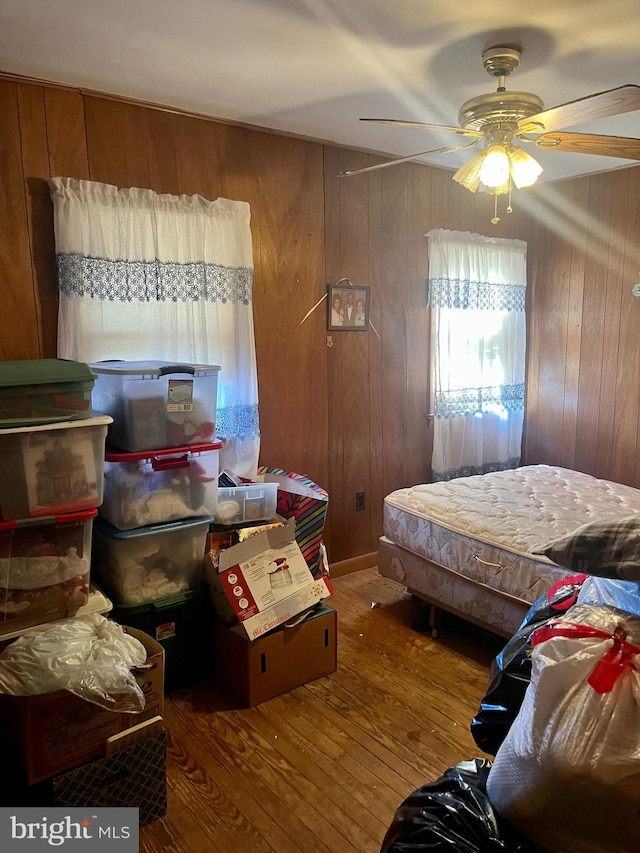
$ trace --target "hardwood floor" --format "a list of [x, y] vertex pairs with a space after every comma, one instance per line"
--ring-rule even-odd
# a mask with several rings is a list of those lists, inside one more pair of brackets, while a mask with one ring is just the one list
[[141, 829], [140, 850], [144, 853], [300, 853], [379, 853], [381, 841], [399, 803], [420, 785], [434, 781], [448, 767], [461, 760], [483, 755], [469, 733], [469, 724], [486, 689], [489, 664], [506, 641], [445, 614], [438, 640], [409, 628], [409, 596], [392, 581], [379, 577], [375, 567], [334, 579], [335, 594], [328, 601], [338, 612], [338, 671], [250, 709], [240, 707], [216, 686], [213, 676], [166, 697], [165, 720], [169, 734], [168, 767], [168, 811], [166, 816]]

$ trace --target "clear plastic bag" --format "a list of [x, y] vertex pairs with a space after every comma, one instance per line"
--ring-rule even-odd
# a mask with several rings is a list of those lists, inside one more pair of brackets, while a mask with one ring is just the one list
[[625, 581], [614, 579], [588, 576], [583, 584], [577, 599], [577, 604], [604, 604], [624, 611], [632, 615], [640, 616], [640, 583], [635, 581]]
[[557, 853], [634, 853], [638, 850], [640, 786], [640, 645], [640, 619], [604, 605], [575, 605], [562, 617], [550, 621], [532, 633], [532, 675], [520, 711], [499, 749], [487, 780], [487, 793], [499, 814], [531, 839], [536, 850]]
[[141, 642], [124, 631], [120, 625], [98, 614], [90, 614], [32, 628], [4, 649], [0, 657], [0, 692], [13, 695], [32, 695], [50, 693], [63, 689], [106, 709], [119, 712], [136, 713], [144, 709], [145, 701], [143, 693], [130, 669], [146, 664], [147, 651]]

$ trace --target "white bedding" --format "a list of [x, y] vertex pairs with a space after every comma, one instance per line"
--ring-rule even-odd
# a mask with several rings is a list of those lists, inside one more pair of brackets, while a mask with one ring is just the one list
[[546, 592], [555, 581], [570, 574], [544, 557], [531, 554], [533, 548], [593, 520], [640, 512], [640, 490], [556, 466], [534, 465], [516, 469], [396, 490], [386, 497], [384, 503], [384, 537], [398, 546], [482, 585], [530, 603]]

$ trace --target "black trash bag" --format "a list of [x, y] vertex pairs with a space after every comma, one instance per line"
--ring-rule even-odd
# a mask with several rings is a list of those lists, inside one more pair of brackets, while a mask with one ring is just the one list
[[471, 724], [470, 731], [478, 747], [488, 754], [495, 756], [519, 711], [531, 677], [531, 648], [530, 637], [535, 629], [575, 604], [579, 591], [587, 576], [580, 574], [562, 580], [553, 585], [547, 594], [540, 596], [529, 609], [520, 627], [492, 663], [487, 691]]
[[502, 821], [494, 810], [485, 792], [486, 782], [492, 762], [488, 759], [477, 759], [461, 762], [450, 768], [435, 782], [417, 789], [398, 808], [383, 841], [380, 853], [417, 853], [421, 851], [434, 851], [444, 853], [492, 853], [497, 850], [506, 853], [530, 853], [531, 849]]

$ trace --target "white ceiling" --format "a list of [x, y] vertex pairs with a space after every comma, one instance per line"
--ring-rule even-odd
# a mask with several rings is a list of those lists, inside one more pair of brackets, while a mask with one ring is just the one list
[[[0, 0], [0, 71], [133, 98], [347, 146], [401, 156], [456, 143], [460, 138], [447, 134], [358, 122], [359, 117], [394, 118], [457, 126], [458, 106], [471, 97], [496, 90], [496, 81], [483, 70], [482, 50], [498, 44], [519, 44], [524, 50], [520, 67], [507, 81], [507, 89], [531, 92], [541, 97], [547, 108], [628, 83], [640, 83], [640, 4], [635, 0], [538, 0], [527, 2], [452, 0], [150, 0]], [[629, 160], [533, 150], [545, 170], [541, 180], [550, 181], [629, 165]], [[571, 128], [575, 131], [640, 137], [640, 111]], [[454, 168], [470, 155], [466, 151], [423, 159], [434, 164]]]

